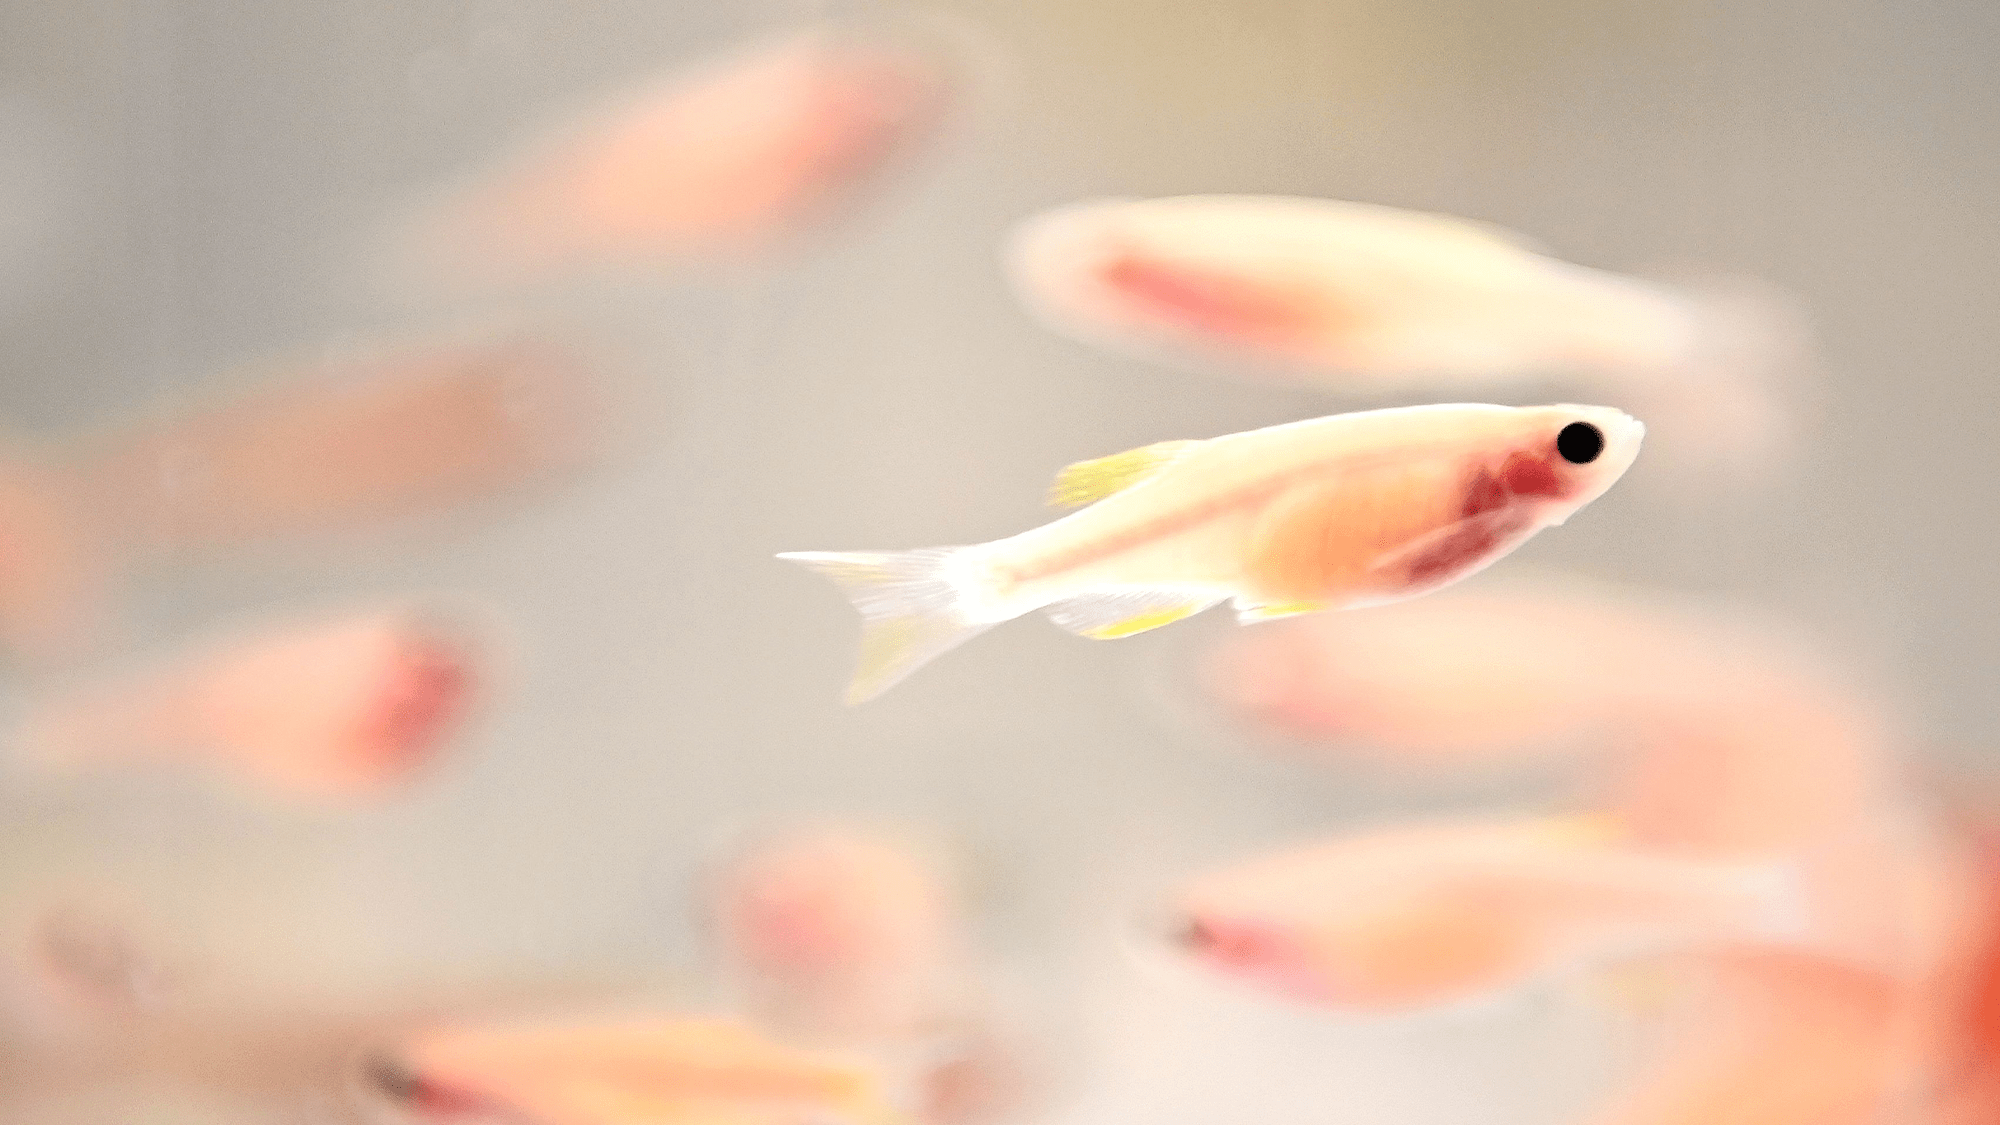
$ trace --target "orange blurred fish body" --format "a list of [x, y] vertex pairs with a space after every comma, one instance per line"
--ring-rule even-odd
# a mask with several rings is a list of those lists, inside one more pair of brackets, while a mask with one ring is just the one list
[[489, 284], [565, 274], [580, 268], [758, 249], [826, 214], [935, 121], [945, 94], [944, 75], [934, 57], [893, 42], [819, 30], [751, 49], [712, 64], [698, 74], [654, 83], [551, 135], [483, 183], [458, 196], [416, 239], [419, 254], [454, 275]]
[[749, 996], [751, 1008], [778, 1026], [846, 1038], [909, 1035], [940, 1015], [960, 951], [955, 948], [953, 905], [940, 873], [910, 849], [851, 834], [821, 833], [774, 841], [743, 854], [723, 872], [714, 907], [727, 969]]
[[784, 1048], [737, 1023], [718, 1019], [683, 1018], [575, 1023], [492, 1025], [442, 1028], [409, 1036], [395, 1044], [376, 1067], [377, 1084], [400, 1103], [411, 1125], [498, 1120], [535, 1125], [631, 1125], [667, 1121], [722, 1125], [804, 1125], [822, 1122], [883, 1125], [905, 1119], [886, 1102], [879, 1078], [867, 1066], [843, 1056]]
[[1232, 598], [1242, 621], [1400, 600], [1453, 583], [1489, 565], [1544, 528], [1560, 524], [1611, 487], [1636, 458], [1645, 427], [1614, 409], [1568, 405], [1525, 408], [1454, 404], [1342, 414], [1197, 441], [1166, 442], [1071, 466], [1058, 477], [1053, 498], [1085, 509], [1024, 534], [970, 547], [884, 553], [803, 552], [780, 555], [819, 570], [841, 585], [864, 616], [862, 658], [847, 698], [856, 703], [881, 693], [929, 659], [997, 623], [1043, 608], [1063, 629], [1097, 639], [1119, 638], [1160, 627]]
[[258, 393], [205, 413], [165, 417], [82, 442], [63, 459], [101, 523], [124, 537], [113, 545], [142, 554], [202, 553], [282, 537], [368, 530], [530, 485], [577, 465], [586, 454], [586, 377], [580, 357], [561, 347], [526, 339], [420, 347], [328, 363], [318, 378]]
[[45, 761], [71, 767], [137, 759], [199, 760], [284, 794], [332, 799], [361, 797], [392, 788], [432, 761], [469, 712], [475, 686], [474, 657], [465, 639], [406, 613], [391, 611], [280, 628], [211, 646], [162, 668], [79, 692], [49, 705], [29, 721], [21, 742]]
[[1709, 863], [1632, 850], [1608, 818], [1577, 817], [1508, 822], [1472, 822], [1391, 829], [1263, 859], [1198, 880], [1176, 898], [1177, 943], [1196, 962], [1224, 975], [1310, 1004], [1367, 1010], [1392, 1010], [1464, 1000], [1507, 988], [1588, 957], [1662, 944], [1788, 937], [1804, 928], [1789, 869], [1778, 863]]
[[1252, 361], [1306, 372], [1332, 388], [1374, 394], [1430, 379], [1488, 391], [1566, 372], [1591, 375], [1602, 397], [1644, 396], [1647, 413], [1681, 417], [1688, 437], [1725, 452], [1760, 457], [1783, 436], [1783, 411], [1768, 383], [1802, 351], [1780, 302], [1766, 294], [1702, 295], [1562, 262], [1540, 254], [1512, 231], [1451, 217], [1341, 201], [1284, 197], [1217, 195], [1081, 202], [1034, 217], [1015, 230], [1007, 256], [1016, 291], [1046, 323], [1069, 334], [1123, 349]]
[[974, 976], [960, 930], [962, 908], [945, 873], [929, 852], [905, 841], [846, 829], [791, 833], [748, 849], [723, 869], [711, 905], [722, 954], [722, 970], [735, 998], [761, 1025], [805, 1041], [875, 1049], [917, 1059], [912, 1112], [924, 1121], [953, 1124], [983, 1120], [1020, 1104], [1032, 1084], [1018, 1043], [1000, 1027], [989, 998]]
[[1712, 958], [1710, 993], [1679, 1040], [1638, 1084], [1593, 1120], [1602, 1125], [1860, 1125], [1885, 1120], [1884, 1114], [1911, 1093], [1899, 1064], [1904, 993], [1894, 980], [1849, 964], [1790, 953], [1763, 951]]

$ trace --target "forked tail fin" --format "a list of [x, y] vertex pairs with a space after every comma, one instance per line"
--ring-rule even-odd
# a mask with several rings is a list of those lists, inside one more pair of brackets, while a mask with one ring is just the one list
[[882, 693], [925, 663], [996, 623], [973, 619], [966, 613], [965, 592], [950, 573], [950, 562], [960, 548], [935, 548], [897, 552], [789, 552], [777, 556], [806, 565], [832, 579], [843, 590], [863, 617], [859, 662], [845, 700], [856, 705]]

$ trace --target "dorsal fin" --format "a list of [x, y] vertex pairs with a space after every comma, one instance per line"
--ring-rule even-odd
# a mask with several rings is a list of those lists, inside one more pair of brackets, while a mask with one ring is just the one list
[[1132, 486], [1154, 475], [1194, 448], [1206, 443], [1198, 440], [1175, 440], [1160, 442], [1116, 454], [1071, 464], [1059, 472], [1050, 489], [1048, 502], [1057, 507], [1076, 507], [1089, 504]]

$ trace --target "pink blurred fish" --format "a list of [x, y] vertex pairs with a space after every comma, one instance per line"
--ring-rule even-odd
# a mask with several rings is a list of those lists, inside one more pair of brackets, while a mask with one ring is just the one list
[[716, 889], [714, 911], [728, 974], [746, 991], [752, 1010], [779, 1025], [841, 1036], [907, 1035], [936, 1012], [958, 966], [953, 902], [940, 872], [912, 849], [849, 833], [827, 832], [788, 837], [751, 849], [726, 867]]
[[202, 553], [282, 537], [368, 530], [540, 482], [579, 463], [587, 453], [590, 386], [583, 358], [566, 348], [528, 338], [414, 347], [329, 360], [310, 373], [207, 411], [164, 415], [115, 432], [76, 441], [56, 459], [79, 481], [92, 515], [125, 548], [154, 553]]
[[916, 1052], [926, 1060], [915, 1080], [916, 1113], [928, 1122], [980, 1121], [1021, 1102], [1030, 1082], [1018, 1044], [1000, 1027], [990, 1001], [974, 977], [960, 931], [962, 909], [942, 868], [922, 848], [878, 835], [838, 829], [790, 834], [749, 849], [722, 869], [712, 906], [727, 978], [747, 1010], [766, 1026], [814, 1041]]
[[1896, 981], [1844, 962], [1781, 952], [1762, 951], [1709, 958], [1709, 991], [1681, 1036], [1634, 1088], [1617, 1097], [1609, 1110], [1592, 1118], [1603, 1125], [1861, 1125], [1881, 1121], [1910, 1095], [1898, 1040], [1905, 998]]
[[306, 373], [208, 409], [162, 412], [119, 428], [12, 448], [0, 457], [0, 574], [0, 639], [16, 662], [43, 665], [76, 658], [113, 617], [117, 578], [151, 565], [202, 560], [287, 541], [323, 547], [336, 537], [376, 532], [538, 485], [581, 466], [599, 443], [592, 373], [570, 349], [526, 338], [394, 349], [322, 361]]
[[1023, 301], [1052, 327], [1095, 342], [1128, 349], [1250, 361], [1303, 372], [1332, 389], [1376, 394], [1430, 381], [1487, 392], [1558, 373], [1589, 376], [1594, 397], [1623, 402], [1658, 418], [1669, 440], [1756, 461], [1782, 444], [1786, 420], [1771, 379], [1798, 360], [1797, 333], [1774, 298], [1747, 290], [1727, 297], [1691, 293], [1554, 260], [1511, 231], [1451, 217], [1334, 200], [1216, 195], [1079, 203], [1038, 215], [1018, 227], [1007, 250], [1012, 279]]
[[482, 284], [509, 283], [595, 267], [756, 250], [827, 214], [934, 124], [946, 95], [945, 74], [932, 54], [892, 40], [819, 29], [730, 55], [690, 75], [655, 82], [557, 130], [448, 203], [415, 232], [413, 250], [432, 272]]
[[463, 723], [474, 696], [478, 662], [467, 637], [426, 618], [395, 610], [274, 627], [201, 648], [156, 669], [80, 690], [47, 704], [29, 720], [19, 740], [31, 757], [66, 768], [165, 760], [200, 762], [281, 794], [333, 800], [367, 797], [395, 787], [432, 762]]
[[705, 1018], [619, 1019], [596, 1022], [515, 1023], [442, 1026], [404, 1036], [373, 1066], [373, 1084], [400, 1110], [399, 1119], [411, 1125], [505, 1122], [511, 1125], [647, 1125], [668, 1121], [690, 1125], [886, 1125], [906, 1119], [890, 1106], [880, 1079], [870, 1066], [846, 1056], [781, 1047], [736, 1022]]
[[1805, 926], [1791, 872], [1782, 863], [1695, 861], [1634, 849], [1609, 818], [1578, 817], [1435, 824], [1385, 829], [1265, 858], [1199, 879], [1175, 897], [1176, 943], [1193, 961], [1232, 979], [1303, 1002], [1346, 1009], [1395, 1010], [1477, 998], [1597, 956], [1672, 945], [1790, 939]]

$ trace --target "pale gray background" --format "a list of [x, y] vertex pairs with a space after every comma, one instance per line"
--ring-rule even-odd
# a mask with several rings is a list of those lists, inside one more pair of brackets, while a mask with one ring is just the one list
[[[433, 535], [301, 569], [195, 572], [142, 590], [134, 643], [165, 642], [217, 616], [419, 587], [478, 594], [513, 622], [522, 649], [512, 684], [459, 755], [414, 795], [357, 815], [291, 814], [200, 785], [127, 782], [6, 794], [0, 866], [17, 904], [71, 886], [114, 886], [153, 903], [178, 938], [269, 982], [556, 976], [591, 969], [659, 978], [696, 964], [681, 895], [720, 833], [792, 814], [886, 814], [951, 832], [976, 858], [990, 933], [1092, 1061], [1071, 1112], [1090, 1119], [1372, 1122], [1542, 1121], [1575, 1111], [1615, 1055], [1554, 1001], [1389, 1027], [1320, 1019], [1144, 977], [1120, 956], [1123, 914], [1179, 871], [1366, 816], [1471, 797], [1267, 761], [1159, 706], [1160, 683], [1227, 625], [1209, 620], [1116, 645], [1087, 645], [1033, 620], [995, 631], [859, 711], [834, 702], [853, 653], [852, 615], [822, 582], [769, 558], [778, 549], [916, 546], [990, 539], [1041, 521], [1044, 482], [1061, 463], [1168, 437], [1204, 436], [1340, 409], [1337, 399], [1114, 359], [1043, 332], [1015, 308], [995, 265], [996, 239], [1018, 216], [1083, 195], [1247, 191], [1324, 195], [1469, 214], [1530, 232], [1567, 258], [1621, 270], [1676, 263], [1763, 275], [1796, 291], [1814, 314], [1828, 384], [1797, 485], [1687, 502], [1643, 460], [1627, 487], [1521, 553], [1518, 565], [1733, 596], [1811, 625], [1889, 686], [1920, 744], [1979, 761], [2000, 716], [1992, 511], [2000, 496], [1995, 361], [2000, 6], [1823, 0], [1743, 3], [1456, 0], [958, 0], [978, 95], [936, 148], [829, 239], [772, 269], [561, 300], [626, 345], [660, 400], [641, 448], [590, 480], [467, 536]], [[0, 8], [0, 415], [25, 431], [78, 426], [227, 385], [248, 360], [463, 312], [395, 303], [358, 282], [358, 247], [401, 200], [500, 147], [543, 112], [809, 13], [777, 3], [14, 1]]]

